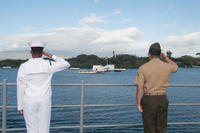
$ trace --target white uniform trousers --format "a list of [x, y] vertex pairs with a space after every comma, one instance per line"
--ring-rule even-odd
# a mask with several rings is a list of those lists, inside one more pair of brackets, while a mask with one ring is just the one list
[[51, 112], [51, 99], [46, 99], [48, 100], [45, 100], [37, 102], [28, 102], [24, 101], [24, 117], [26, 125], [27, 131], [27, 133], [49, 133], [50, 122]]

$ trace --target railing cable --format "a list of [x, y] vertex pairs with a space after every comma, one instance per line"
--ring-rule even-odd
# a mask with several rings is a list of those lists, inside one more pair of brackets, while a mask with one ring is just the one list
[[[50, 129], [64, 129], [75, 128], [79, 128], [80, 132], [81, 133], [85, 132], [84, 131], [84, 128], [93, 128], [112, 127], [119, 127], [138, 126], [142, 126], [142, 124], [141, 123], [131, 124], [117, 124], [97, 125], [84, 125], [84, 107], [111, 107], [130, 106], [136, 106], [136, 104], [84, 104], [84, 94], [85, 96], [84, 90], [85, 92], [84, 87], [87, 86], [93, 86], [100, 87], [104, 86], [115, 87], [127, 87], [136, 86], [133, 84], [102, 84], [84, 83], [84, 81], [81, 81], [81, 85], [80, 83], [60, 84], [52, 84], [52, 86], [79, 86], [80, 88], [80, 105], [52, 105], [52, 108], [80, 108], [80, 125], [76, 126], [64, 126], [50, 127]], [[7, 86], [16, 86], [16, 83], [7, 83], [7, 80], [3, 80], [2, 84], [1, 82], [0, 84], [3, 88], [3, 103], [0, 107], [2, 110], [2, 129], [0, 129], [1, 132], [2, 130], [2, 133], [6, 133], [8, 131], [23, 131], [27, 129], [25, 128], [11, 128], [7, 129], [6, 125], [7, 121], [6, 114], [7, 109], [17, 109], [17, 106], [7, 106]], [[200, 122], [170, 122], [172, 123], [168, 123], [168, 125], [200, 125]], [[200, 87], [200, 84], [172, 84], [168, 86], [171, 87]], [[171, 106], [200, 106], [200, 103], [174, 103], [172, 104], [168, 104]]]

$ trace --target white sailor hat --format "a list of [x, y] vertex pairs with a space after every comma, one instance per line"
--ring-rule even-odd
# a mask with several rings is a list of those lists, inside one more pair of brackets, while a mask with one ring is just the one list
[[33, 41], [28, 43], [29, 47], [45, 47], [46, 45], [46, 43], [41, 41]]

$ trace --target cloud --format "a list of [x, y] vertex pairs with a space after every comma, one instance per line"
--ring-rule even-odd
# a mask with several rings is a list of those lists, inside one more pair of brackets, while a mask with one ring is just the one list
[[7, 52], [0, 51], [1, 57], [0, 55], [0, 60], [9, 59], [27, 59], [31, 58], [30, 52], [28, 51], [5, 51]]
[[14, 42], [11, 46], [11, 48], [13, 48], [14, 49], [19, 47], [19, 44], [15, 43]]
[[146, 43], [139, 43], [138, 40], [143, 37], [143, 33], [138, 29], [135, 27], [131, 27], [123, 29], [117, 30], [107, 30], [98, 28], [82, 27], [63, 27], [59, 28], [49, 29], [47, 33], [33, 33], [21, 34], [5, 36], [3, 40], [4, 44], [8, 46], [7, 50], [15, 50], [15, 51], [19, 50], [28, 49], [27, 42], [37, 40], [39, 40], [47, 42], [47, 49], [49, 50], [53, 50], [60, 51], [58, 50], [67, 51], [71, 51], [77, 54], [84, 54], [82, 53], [90, 54], [94, 54], [99, 53], [99, 55], [108, 55], [114, 50], [118, 53], [140, 54], [137, 52], [141, 50], [145, 50], [142, 48], [146, 47]]
[[127, 23], [135, 21], [131, 18], [124, 18], [126, 19], [123, 19], [119, 22], [123, 23]]
[[166, 10], [165, 12], [167, 13], [171, 12], [174, 8], [173, 6], [169, 6]]
[[113, 13], [114, 15], [118, 15], [122, 13], [122, 11], [115, 9]]
[[90, 14], [90, 16], [85, 17], [80, 20], [79, 23], [80, 25], [87, 26], [99, 24], [105, 23], [104, 19], [103, 21], [104, 16], [98, 16], [95, 14]]
[[130, 28], [118, 30], [108, 31], [105, 30], [100, 33], [98, 38], [93, 41], [93, 43], [100, 43], [98, 44], [105, 43], [103, 44], [108, 43], [131, 43], [140, 38], [143, 36], [142, 32], [137, 29], [138, 28], [132, 27], [128, 27]]
[[178, 56], [188, 55], [195, 56], [196, 53], [200, 52], [200, 44], [199, 46], [200, 38], [200, 32], [192, 32], [194, 33], [182, 34], [184, 35], [169, 36], [162, 39], [161, 38], [161, 43], [165, 51], [167, 50], [171, 50], [173, 54], [173, 56], [177, 57]]
[[173, 27], [175, 27], [177, 25], [176, 22], [171, 23], [165, 24], [164, 23], [164, 27], [168, 28]]
[[[37, 40], [39, 40], [47, 42], [47, 49], [53, 51], [57, 51], [57, 53], [63, 53], [58, 55], [69, 56], [75, 56], [79, 54], [95, 54], [101, 56], [112, 56], [112, 52], [114, 49], [117, 54], [134, 54], [138, 56], [146, 56], [151, 42], [144, 41], [144, 33], [135, 27], [130, 27], [122, 29], [116, 30], [108, 30], [100, 28], [82, 27], [62, 27], [58, 28], [48, 29], [46, 33], [31, 33], [21, 34], [2, 36], [0, 43], [0, 51], [15, 51], [28, 50], [27, 42]], [[184, 55], [188, 55], [195, 56], [196, 53], [200, 52], [200, 44], [199, 46], [200, 38], [200, 32], [192, 32], [192, 33], [170, 36], [165, 37], [160, 39], [160, 41], [163, 52], [165, 52], [168, 50], [172, 51], [172, 56], [179, 57]]]
[[33, 27], [31, 26], [24, 26], [20, 28], [25, 31], [29, 31], [33, 29]]
[[94, 0], [95, 5], [96, 4], [99, 3], [100, 0]]

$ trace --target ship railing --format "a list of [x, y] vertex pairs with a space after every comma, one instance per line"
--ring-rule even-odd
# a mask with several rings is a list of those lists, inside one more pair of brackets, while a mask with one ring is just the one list
[[[52, 108], [71, 108], [75, 107], [80, 108], [80, 124], [75, 126], [58, 126], [50, 127], [50, 129], [70, 129], [74, 128], [75, 129], [79, 129], [80, 133], [83, 133], [85, 127], [86, 128], [94, 128], [113, 127], [125, 127], [136, 126], [140, 126], [144, 125], [142, 123], [128, 124], [109, 124], [103, 125], [105, 124], [99, 125], [84, 125], [84, 107], [111, 107], [130, 106], [136, 106], [136, 104], [86, 104], [84, 103], [85, 95], [85, 87], [88, 86], [99, 86], [122, 87], [133, 87], [136, 85], [132, 84], [103, 84], [85, 83], [82, 79], [81, 83], [74, 83], [56, 84], [52, 84], [52, 86], [79, 86], [80, 88], [81, 95], [80, 96], [80, 104], [78, 105], [52, 105]], [[16, 86], [16, 83], [8, 83], [7, 80], [3, 80], [3, 81], [0, 85], [3, 89], [3, 99], [2, 106], [0, 106], [0, 107], [2, 110], [2, 127], [0, 130], [2, 133], [6, 133], [8, 131], [24, 131], [27, 129], [25, 128], [7, 128], [7, 116], [6, 118], [7, 109], [18, 108], [15, 106], [7, 106], [7, 90], [8, 86]], [[199, 87], [200, 89], [200, 84], [172, 84], [168, 86], [171, 87]], [[168, 123], [168, 125], [200, 125], [200, 122], [174, 122], [172, 123]], [[171, 106], [200, 106], [200, 103], [174, 103], [172, 104], [168, 104]]]

